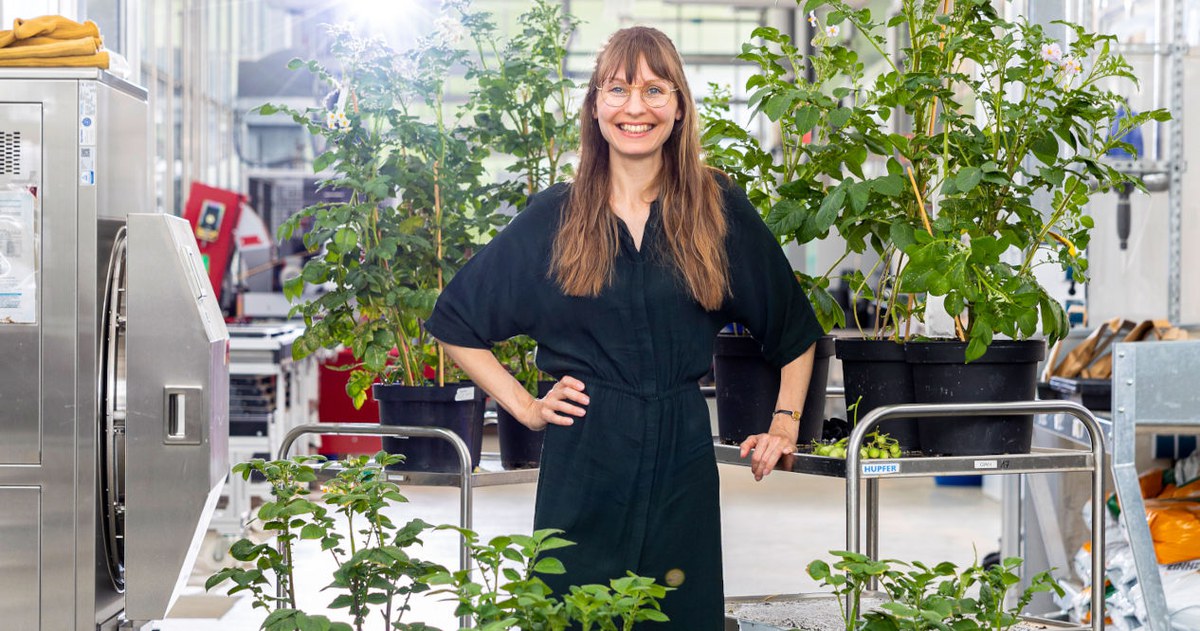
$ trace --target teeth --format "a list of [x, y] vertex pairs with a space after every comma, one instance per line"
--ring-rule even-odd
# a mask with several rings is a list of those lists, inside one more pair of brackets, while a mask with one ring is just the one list
[[619, 126], [622, 130], [632, 133], [641, 133], [649, 131], [653, 126], [649, 124], [623, 124]]

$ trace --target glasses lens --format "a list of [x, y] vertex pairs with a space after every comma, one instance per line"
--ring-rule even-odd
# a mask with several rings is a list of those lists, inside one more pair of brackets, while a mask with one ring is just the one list
[[644, 102], [651, 107], [657, 108], [665, 106], [670, 98], [671, 92], [670, 88], [664, 84], [658, 83], [648, 83], [642, 87], [641, 93]]
[[628, 85], [621, 83], [611, 82], [602, 89], [603, 98], [608, 105], [612, 107], [619, 107], [625, 104], [629, 100], [630, 89]]

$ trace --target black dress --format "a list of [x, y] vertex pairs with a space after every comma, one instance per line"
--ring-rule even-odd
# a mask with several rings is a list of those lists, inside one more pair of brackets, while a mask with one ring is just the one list
[[550, 250], [569, 188], [560, 184], [530, 199], [528, 207], [470, 261], [445, 288], [425, 328], [439, 340], [459, 346], [485, 348], [520, 333], [538, 341], [537, 366], [557, 379], [567, 374], [583, 381], [590, 399], [586, 415], [569, 427], [551, 425], [546, 430], [536, 503], [535, 528], [560, 528], [577, 545], [552, 552], [566, 567], [567, 575], [544, 577], [557, 594], [571, 585], [603, 583], [631, 571], [677, 587], [662, 603], [672, 623], [653, 627], [695, 631], [723, 630], [723, 592], [718, 480], [708, 410], [696, 384], [711, 364], [714, 336], [727, 322], [742, 322], [758, 338], [770, 362], [781, 367], [804, 352], [823, 333], [777, 242], [740, 189], [730, 185], [725, 190], [732, 295], [719, 312], [707, 312], [691, 298], [682, 280], [667, 262], [658, 202], [652, 205], [640, 252], [623, 224], [613, 283], [596, 298], [564, 296], [548, 273]]

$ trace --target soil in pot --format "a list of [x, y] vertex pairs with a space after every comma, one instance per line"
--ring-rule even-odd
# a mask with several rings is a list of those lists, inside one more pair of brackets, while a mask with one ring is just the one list
[[[912, 366], [916, 403], [971, 403], [1033, 400], [1036, 396], [1037, 364], [1045, 355], [1045, 342], [1038, 340], [1015, 341], [999, 340], [993, 342], [984, 355], [968, 364], [965, 360], [966, 343], [947, 341], [906, 343], [906, 359]], [[1028, 453], [1031, 447], [1033, 419], [1031, 415], [1015, 416], [970, 416], [923, 419], [918, 424], [921, 448], [925, 454], [966, 455]]]
[[[544, 432], [530, 430], [509, 413], [502, 406], [497, 406], [497, 428], [501, 460], [504, 469], [526, 469], [539, 467], [544, 435]], [[538, 397], [543, 397], [554, 387], [555, 381], [538, 381]]]
[[[381, 424], [395, 426], [441, 427], [455, 432], [466, 444], [472, 460], [472, 470], [479, 465], [481, 455], [485, 393], [473, 384], [450, 384], [444, 387], [416, 387], [393, 384], [376, 384], [373, 388], [374, 397], [379, 403]], [[439, 438], [409, 438], [383, 437], [383, 449], [391, 453], [403, 454], [407, 459], [395, 468], [402, 471], [427, 472], [459, 472], [459, 460], [453, 445]]]
[[[837, 338], [835, 345], [836, 357], [842, 361], [846, 406], [858, 404], [855, 411], [847, 410], [849, 419], [863, 419], [871, 411], [881, 406], [913, 403], [915, 398], [911, 367], [906, 360], [904, 345], [887, 340], [869, 340], [858, 338]], [[893, 419], [876, 426], [877, 430], [897, 440], [905, 451], [918, 450], [920, 446], [916, 421], [912, 419]]]
[[[717, 335], [714, 350], [714, 368], [719, 440], [727, 444], [738, 444], [751, 435], [765, 432], [769, 429], [780, 386], [780, 371], [769, 364], [762, 355], [760, 344], [750, 336], [730, 335]], [[828, 336], [817, 339], [813, 370], [800, 423], [798, 442], [802, 444], [820, 438], [824, 416], [829, 360], [834, 350], [833, 338]]]

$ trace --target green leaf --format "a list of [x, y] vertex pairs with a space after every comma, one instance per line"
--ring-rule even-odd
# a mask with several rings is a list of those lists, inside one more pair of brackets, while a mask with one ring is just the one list
[[[868, 156], [866, 145], [856, 145], [847, 149], [844, 163], [846, 168], [852, 173], [860, 178], [864, 178], [862, 167]], [[868, 192], [872, 186], [868, 183], [864, 183], [864, 186]]]
[[966, 167], [960, 170], [956, 178], [956, 184], [959, 191], [963, 193], [967, 193], [974, 189], [979, 184], [983, 177], [983, 173], [978, 167]]
[[775, 94], [768, 98], [764, 104], [763, 111], [771, 121], [778, 121], [792, 104], [793, 100], [790, 95], [786, 94]]
[[368, 370], [375, 372], [379, 372], [383, 370], [386, 364], [387, 358], [387, 349], [375, 344], [371, 344], [367, 348], [363, 359]]
[[768, 213], [765, 221], [772, 233], [778, 236], [787, 236], [798, 230], [809, 216], [807, 209], [800, 202], [790, 199], [782, 199], [773, 206]]
[[916, 244], [915, 231], [913, 227], [902, 221], [898, 220], [891, 224], [889, 232], [889, 238], [896, 246], [901, 251], [905, 251], [910, 247]]
[[1053, 133], [1047, 132], [1041, 136], [1032, 144], [1031, 148], [1035, 156], [1045, 164], [1053, 166], [1054, 162], [1058, 160], [1058, 142], [1057, 138]]
[[562, 563], [558, 559], [550, 557], [540, 558], [535, 564], [533, 568], [534, 572], [545, 574], [561, 574], [565, 573], [565, 568]]
[[820, 120], [820, 110], [814, 106], [807, 105], [797, 109], [794, 116], [794, 123], [797, 135], [802, 135], [813, 129]]
[[829, 121], [831, 126], [835, 128], [842, 128], [848, 123], [853, 113], [850, 109], [842, 107], [835, 109], [829, 113]]
[[989, 341], [985, 341], [981, 336], [973, 336], [969, 341], [965, 354], [965, 358], [968, 363], [983, 356], [987, 349]]
[[872, 181], [874, 190], [883, 195], [894, 197], [902, 194], [905, 189], [906, 181], [903, 176], [896, 174], [892, 174], [887, 176], [878, 178]]
[[314, 159], [313, 164], [313, 172], [318, 173], [322, 172], [336, 160], [338, 156], [336, 151], [331, 150], [323, 153]]
[[352, 251], [358, 242], [357, 233], [351, 228], [345, 227], [338, 230], [335, 235], [333, 240], [337, 251], [344, 254]]
[[863, 212], [866, 208], [870, 195], [870, 185], [864, 182], [856, 182], [849, 187], [849, 194], [851, 205], [855, 212]]
[[[844, 206], [846, 195], [846, 190], [843, 185], [839, 185], [828, 194], [822, 203], [819, 209], [815, 219], [817, 226], [823, 226], [826, 231], [836, 218], [838, 213]], [[819, 227], [818, 232], [824, 232]]]
[[354, 602], [351, 596], [347, 594], [340, 594], [327, 606], [330, 609], [338, 609], [350, 607]]

